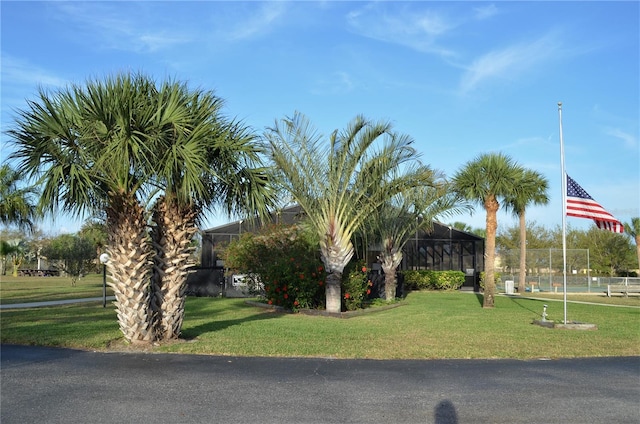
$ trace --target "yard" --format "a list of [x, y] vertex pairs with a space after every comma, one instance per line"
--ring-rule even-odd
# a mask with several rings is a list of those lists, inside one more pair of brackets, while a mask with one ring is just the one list
[[[544, 303], [548, 305], [548, 319], [559, 321], [564, 317], [561, 296], [540, 300], [501, 296], [496, 298], [496, 309], [482, 309], [480, 296], [472, 293], [450, 292], [413, 292], [397, 307], [385, 310], [375, 308], [348, 319], [281, 313], [246, 304], [243, 299], [203, 298], [187, 298], [182, 340], [162, 346], [152, 347], [152, 351], [237, 356], [299, 356], [384, 359], [473, 358], [545, 358], [603, 356], [640, 356], [640, 298], [606, 298], [602, 295], [571, 295], [572, 299], [588, 303], [568, 303], [568, 320], [595, 323], [599, 329], [592, 331], [547, 329], [531, 323], [540, 318]], [[1, 343], [59, 346], [98, 350], [131, 350], [124, 343], [119, 331], [113, 306], [103, 308], [101, 302], [41, 308], [3, 310], [0, 316]], [[0, 284], [0, 297], [2, 304], [77, 297], [100, 297], [102, 292], [100, 275], [82, 279], [75, 288], [69, 282], [55, 277], [19, 277], [15, 279], [2, 277]], [[591, 304], [599, 302], [619, 303], [627, 306], [612, 306]]]

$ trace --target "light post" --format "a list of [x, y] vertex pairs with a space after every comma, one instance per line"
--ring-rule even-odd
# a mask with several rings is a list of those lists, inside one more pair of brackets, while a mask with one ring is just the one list
[[109, 260], [109, 255], [106, 253], [104, 253], [100, 255], [99, 259], [100, 261], [103, 265], [103, 308], [107, 307], [106, 306], [106, 264]]

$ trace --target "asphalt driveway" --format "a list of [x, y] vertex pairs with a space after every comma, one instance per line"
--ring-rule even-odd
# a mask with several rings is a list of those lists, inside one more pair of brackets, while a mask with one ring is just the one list
[[63, 349], [1, 345], [1, 367], [0, 418], [1, 424], [48, 423], [406, 423], [452, 424], [457, 423], [640, 423], [640, 357], [545, 360], [442, 360], [390, 361], [282, 358], [257, 358], [131, 353], [102, 353]]

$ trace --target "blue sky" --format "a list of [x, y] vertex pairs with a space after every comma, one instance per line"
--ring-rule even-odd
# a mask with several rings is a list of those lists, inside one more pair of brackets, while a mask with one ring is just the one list
[[[119, 2], [1, 2], [1, 79], [2, 161], [12, 151], [5, 132], [16, 110], [26, 107], [25, 99], [33, 98], [38, 86], [54, 89], [123, 71], [141, 71], [158, 79], [176, 78], [196, 87], [212, 90], [226, 101], [226, 114], [241, 119], [260, 133], [278, 119], [300, 110], [325, 134], [344, 126], [357, 115], [393, 121], [395, 130], [411, 135], [423, 161], [451, 176], [464, 164], [485, 152], [502, 152], [524, 166], [539, 171], [550, 180], [550, 205], [528, 209], [528, 219], [552, 229], [562, 222], [558, 100], [563, 103], [562, 116], [566, 171], [598, 202], [623, 222], [640, 215], [640, 150], [639, 143], [640, 95], [640, 2], [358, 2], [334, 1], [312, 2]], [[43, 225], [45, 232], [77, 231], [81, 223], [62, 216]], [[484, 227], [484, 211], [478, 206], [474, 214], [447, 219], [466, 222], [473, 227]], [[567, 223], [578, 229], [594, 225], [587, 219], [569, 218]], [[517, 221], [509, 214], [500, 214], [499, 226], [513, 226]], [[223, 216], [208, 216], [205, 228], [226, 222]]]

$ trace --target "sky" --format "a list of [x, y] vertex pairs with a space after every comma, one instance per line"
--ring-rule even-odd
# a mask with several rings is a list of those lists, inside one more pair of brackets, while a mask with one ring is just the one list
[[[4, 162], [13, 149], [5, 131], [12, 127], [17, 111], [26, 108], [26, 99], [34, 99], [39, 87], [52, 90], [123, 72], [143, 72], [160, 82], [170, 78], [186, 82], [192, 87], [210, 90], [225, 100], [225, 115], [242, 120], [259, 134], [282, 118], [301, 111], [323, 135], [345, 127], [356, 115], [393, 122], [394, 130], [412, 137], [421, 161], [451, 177], [468, 162], [485, 153], [503, 153], [522, 166], [538, 171], [549, 180], [549, 204], [527, 208], [527, 221], [552, 229], [562, 224], [560, 121], [562, 128], [566, 172], [600, 204], [622, 222], [640, 215], [640, 2], [479, 2], [378, 1], [374, 2], [325, 1], [229, 2], [155, 2], [5, 1], [0, 2], [1, 29], [1, 128], [0, 159]], [[78, 231], [83, 221], [60, 215], [41, 224], [43, 231], [53, 234]], [[479, 204], [473, 213], [446, 218], [444, 222], [462, 221], [474, 228], [484, 228], [485, 212]], [[224, 215], [212, 214], [204, 218], [203, 229], [227, 223]], [[517, 225], [517, 219], [507, 212], [499, 213], [499, 228]], [[586, 229], [594, 225], [589, 219], [567, 218], [569, 227]], [[561, 121], [557, 104], [562, 101]]]

